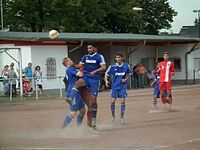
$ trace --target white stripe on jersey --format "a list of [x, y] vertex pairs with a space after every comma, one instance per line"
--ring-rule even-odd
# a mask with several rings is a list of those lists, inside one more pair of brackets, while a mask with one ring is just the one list
[[166, 65], [166, 69], [165, 78], [165, 82], [168, 82], [169, 80], [169, 72], [171, 71], [169, 71], [171, 64], [171, 62], [169, 60]]
[[106, 71], [105, 74], [105, 75], [109, 76], [108, 72], [109, 72], [111, 68], [111, 64]]
[[130, 65], [128, 65], [129, 69], [131, 72], [131, 73], [129, 73], [130, 76], [132, 74], [132, 68], [131, 70]]
[[102, 62], [99, 64], [106, 64], [105, 60], [103, 55], [100, 55], [101, 59]]

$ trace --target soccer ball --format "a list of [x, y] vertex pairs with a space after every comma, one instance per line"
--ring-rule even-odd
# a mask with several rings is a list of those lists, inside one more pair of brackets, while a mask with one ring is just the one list
[[59, 35], [59, 32], [56, 30], [51, 30], [49, 33], [49, 38], [52, 39], [57, 39]]

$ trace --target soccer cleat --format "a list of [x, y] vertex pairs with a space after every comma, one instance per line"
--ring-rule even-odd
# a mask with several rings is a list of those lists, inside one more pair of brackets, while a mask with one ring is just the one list
[[125, 122], [123, 118], [121, 118], [120, 121], [122, 124], [125, 124]]
[[66, 100], [66, 102], [70, 105], [71, 105], [73, 100], [71, 98], [67, 97]]
[[114, 123], [115, 121], [115, 117], [112, 117], [111, 122]]
[[99, 133], [103, 131], [95, 126], [91, 126], [93, 127], [90, 127], [91, 131], [95, 133]]

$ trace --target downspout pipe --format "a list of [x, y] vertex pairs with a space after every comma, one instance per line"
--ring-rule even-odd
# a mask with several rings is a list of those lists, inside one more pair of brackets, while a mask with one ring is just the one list
[[80, 45], [70, 50], [69, 49], [69, 53], [71, 53], [77, 50], [83, 46], [84, 41], [82, 39]]
[[186, 79], [185, 83], [188, 84], [188, 55], [195, 51], [199, 49], [198, 45], [200, 44], [198, 43], [194, 45], [189, 51], [185, 53], [185, 63], [186, 75]]

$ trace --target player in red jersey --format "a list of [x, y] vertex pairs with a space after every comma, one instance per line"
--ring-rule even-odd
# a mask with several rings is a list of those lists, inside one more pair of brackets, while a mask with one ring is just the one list
[[[166, 103], [168, 103], [170, 107], [171, 111], [172, 109], [172, 91], [171, 93], [172, 86], [172, 74], [173, 76], [176, 72], [174, 68], [174, 63], [170, 61], [169, 60], [169, 56], [168, 52], [165, 52], [164, 55], [164, 61], [159, 64], [159, 70], [155, 71], [160, 74], [160, 82], [159, 86], [161, 97], [162, 102], [164, 106], [164, 108], [166, 107]], [[167, 92], [167, 97], [165, 97], [164, 91], [166, 90]]]

